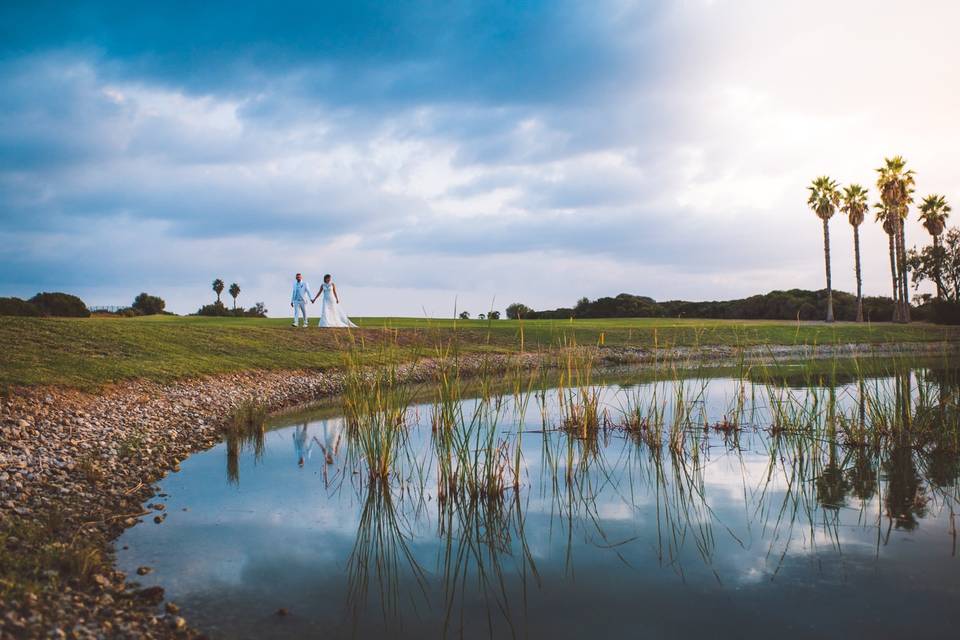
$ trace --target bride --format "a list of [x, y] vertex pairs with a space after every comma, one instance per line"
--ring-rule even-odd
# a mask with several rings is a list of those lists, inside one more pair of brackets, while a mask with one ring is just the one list
[[339, 306], [339, 298], [336, 287], [330, 274], [326, 274], [323, 279], [323, 283], [313, 301], [314, 302], [322, 296], [320, 317], [318, 326], [322, 328], [327, 327], [354, 328], [358, 327], [347, 316]]

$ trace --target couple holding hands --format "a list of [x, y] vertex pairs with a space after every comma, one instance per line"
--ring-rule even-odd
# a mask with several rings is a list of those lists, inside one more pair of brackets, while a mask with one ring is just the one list
[[291, 298], [291, 306], [294, 310], [294, 314], [292, 326], [299, 327], [299, 317], [303, 320], [302, 327], [308, 327], [308, 320], [306, 310], [307, 301], [314, 304], [318, 298], [322, 297], [320, 317], [318, 326], [322, 328], [353, 328], [357, 327], [341, 309], [340, 302], [336, 287], [330, 274], [326, 274], [323, 279], [323, 283], [315, 297], [312, 293], [308, 283], [304, 280], [301, 273], [297, 273]]

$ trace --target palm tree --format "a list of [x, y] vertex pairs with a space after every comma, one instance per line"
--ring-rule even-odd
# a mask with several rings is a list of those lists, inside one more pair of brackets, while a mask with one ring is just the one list
[[868, 209], [867, 190], [859, 184], [852, 184], [844, 189], [841, 211], [848, 216], [848, 220], [854, 230], [855, 270], [857, 285], [857, 307], [856, 322], [863, 322], [862, 278], [860, 252], [859, 227], [863, 222]]
[[943, 195], [931, 194], [924, 198], [919, 207], [920, 211], [920, 219], [923, 225], [933, 238], [934, 251], [937, 258], [935, 278], [937, 289], [937, 299], [942, 299], [942, 284], [940, 280], [940, 264], [943, 258], [940, 254], [940, 236], [944, 230], [947, 218], [952, 209], [947, 203]]
[[827, 286], [827, 301], [826, 322], [830, 323], [834, 321], [832, 298], [832, 287], [830, 257], [829, 226], [828, 221], [835, 213], [840, 201], [840, 195], [838, 189], [838, 184], [827, 176], [821, 176], [816, 178], [808, 188], [811, 192], [808, 201], [808, 205], [821, 220], [823, 225], [824, 241], [824, 250]]
[[233, 309], [236, 310], [236, 299], [241, 291], [240, 286], [236, 283], [232, 283], [229, 288], [229, 293], [233, 298]]
[[892, 283], [892, 299], [894, 304], [893, 321], [896, 322], [900, 320], [901, 310], [899, 299], [899, 283], [900, 281], [897, 268], [895, 239], [897, 230], [897, 225], [895, 217], [891, 215], [885, 206], [881, 203], [876, 203], [874, 206], [876, 210], [876, 221], [881, 222], [884, 230], [888, 236], [890, 263]]
[[212, 288], [215, 292], [217, 296], [217, 301], [218, 305], [221, 301], [220, 298], [222, 293], [224, 289], [224, 283], [221, 279], [217, 278], [212, 282]]
[[908, 277], [906, 265], [905, 228], [904, 222], [907, 218], [909, 205], [913, 202], [915, 180], [913, 171], [906, 169], [906, 161], [899, 155], [892, 158], [885, 158], [884, 166], [876, 170], [879, 174], [877, 184], [881, 199], [888, 212], [894, 215], [897, 226], [897, 250], [900, 302], [901, 310], [899, 320], [903, 322], [910, 322], [910, 311], [908, 287]]

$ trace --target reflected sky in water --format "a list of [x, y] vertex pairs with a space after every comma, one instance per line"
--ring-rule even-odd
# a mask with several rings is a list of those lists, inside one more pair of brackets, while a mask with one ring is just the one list
[[[718, 377], [707, 384], [686, 383], [702, 424], [728, 417], [741, 391], [748, 402], [739, 436], [696, 432], [682, 457], [651, 449], [620, 429], [610, 429], [593, 442], [576, 439], [557, 429], [559, 410], [556, 393], [549, 391], [521, 414], [507, 397], [499, 414], [500, 437], [514, 444], [522, 431], [520, 488], [499, 501], [439, 500], [429, 405], [416, 405], [408, 412], [409, 436], [391, 485], [369, 484], [362, 461], [352, 452], [344, 419], [325, 411], [280, 418], [259, 444], [226, 442], [190, 458], [160, 484], [169, 517], [158, 526], [149, 519], [127, 531], [118, 542], [119, 567], [131, 574], [142, 564], [154, 568], [140, 583], [161, 585], [194, 625], [218, 637], [583, 637], [737, 637], [772, 634], [780, 637], [949, 636], [957, 632], [960, 571], [955, 530], [958, 501], [956, 456], [901, 447], [875, 451], [810, 439], [772, 437], [768, 389]], [[603, 387], [602, 402], [612, 423], [632, 398], [673, 391], [675, 382]], [[854, 382], [833, 389], [842, 411], [856, 415], [859, 386]]]

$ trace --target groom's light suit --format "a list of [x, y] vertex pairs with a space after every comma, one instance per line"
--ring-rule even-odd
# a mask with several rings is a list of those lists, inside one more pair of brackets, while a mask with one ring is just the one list
[[293, 289], [291, 299], [294, 309], [294, 324], [298, 324], [298, 316], [302, 316], [303, 320], [303, 325], [306, 326], [308, 322], [306, 310], [306, 303], [313, 298], [313, 296], [308, 284], [304, 279], [300, 281], [294, 281]]

